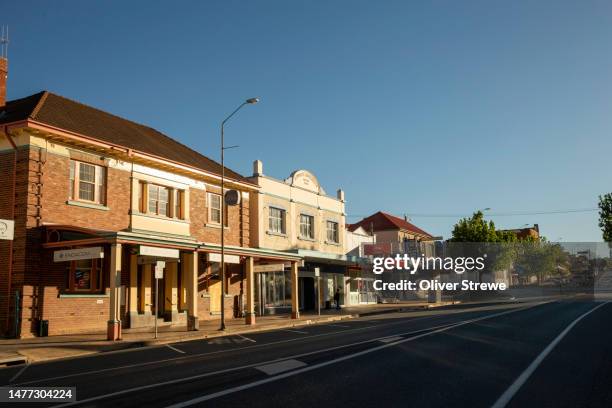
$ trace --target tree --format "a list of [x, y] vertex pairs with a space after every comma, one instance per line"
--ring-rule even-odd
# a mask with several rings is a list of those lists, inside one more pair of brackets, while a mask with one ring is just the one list
[[612, 243], [612, 193], [608, 193], [601, 196], [599, 196], [599, 227], [601, 228], [603, 235], [603, 240], [609, 243]]
[[539, 285], [548, 278], [553, 277], [561, 278], [569, 275], [569, 256], [558, 243], [551, 243], [544, 239], [540, 241], [528, 242], [522, 243], [518, 249], [515, 266], [525, 276], [536, 276]]
[[496, 230], [494, 222], [485, 220], [482, 211], [477, 211], [469, 218], [462, 218], [455, 224], [452, 233], [452, 237], [449, 241], [453, 243], [472, 243], [474, 244], [451, 245], [451, 253], [454, 252], [463, 256], [470, 256], [474, 257], [487, 255], [488, 267], [478, 273], [478, 281], [482, 283], [482, 275], [487, 271], [501, 270], [509, 268], [516, 257], [516, 248], [515, 243], [519, 242], [517, 235], [513, 232]]
[[463, 218], [456, 223], [453, 228], [451, 242], [515, 242], [518, 240], [516, 234], [510, 231], [502, 231], [496, 230], [494, 222], [492, 221], [487, 222], [484, 218], [482, 211], [478, 211], [473, 214], [471, 218]]

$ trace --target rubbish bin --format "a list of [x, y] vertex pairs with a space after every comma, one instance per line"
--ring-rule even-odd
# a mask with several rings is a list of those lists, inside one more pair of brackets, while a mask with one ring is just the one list
[[43, 319], [39, 320], [38, 335], [40, 337], [46, 337], [48, 336], [48, 332], [49, 322], [48, 320], [41, 320]]

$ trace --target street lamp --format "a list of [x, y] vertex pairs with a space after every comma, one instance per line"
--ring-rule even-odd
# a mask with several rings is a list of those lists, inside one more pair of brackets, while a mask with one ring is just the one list
[[230, 146], [226, 148], [224, 144], [224, 127], [226, 122], [244, 106], [248, 104], [254, 104], [259, 102], [259, 98], [249, 98], [241, 104], [228, 116], [221, 122], [221, 165], [222, 169], [221, 176], [221, 194], [222, 198], [221, 211], [221, 284], [221, 317], [220, 330], [225, 330], [225, 313], [224, 309], [225, 297], [225, 273], [224, 250], [225, 206], [225, 197], [224, 188], [225, 178], [224, 155], [224, 150], [236, 147], [238, 146]]

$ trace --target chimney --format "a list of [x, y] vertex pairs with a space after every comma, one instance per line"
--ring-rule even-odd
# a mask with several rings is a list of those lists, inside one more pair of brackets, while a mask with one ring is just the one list
[[255, 160], [253, 163], [253, 176], [263, 176], [263, 164], [261, 160]]
[[343, 203], [345, 199], [345, 195], [343, 190], [342, 189], [338, 189], [337, 192], [337, 196], [338, 200], [343, 201]]
[[4, 107], [6, 103], [6, 87], [8, 72], [8, 61], [5, 57], [0, 57], [0, 107]]

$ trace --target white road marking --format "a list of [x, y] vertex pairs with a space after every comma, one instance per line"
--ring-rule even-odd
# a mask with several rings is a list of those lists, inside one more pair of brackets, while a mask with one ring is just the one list
[[485, 320], [515, 312], [519, 310], [526, 310], [536, 305], [525, 308], [521, 308], [503, 312], [479, 318], [472, 319], [464, 321], [432, 331], [410, 337], [364, 350], [351, 354], [288, 372], [280, 374], [264, 379], [231, 388], [175, 404], [165, 407], [168, 408], [181, 408], [197, 404], [241, 391], [286, 378], [348, 360], [407, 342], [415, 340], [465, 325], [480, 321]]
[[256, 340], [254, 340], [245, 336], [244, 336], [240, 334], [237, 334], [235, 335], [242, 339], [250, 342], [256, 343]]
[[525, 383], [542, 362], [556, 346], [572, 329], [572, 328], [584, 318], [596, 310], [611, 302], [607, 301], [594, 307], [577, 318], [568, 325], [532, 362], [519, 376], [511, 385], [498, 399], [492, 406], [492, 408], [502, 408], [506, 406]]
[[263, 372], [268, 375], [274, 375], [294, 369], [303, 367], [307, 365], [307, 364], [301, 361], [293, 359], [286, 360], [269, 364], [258, 366], [254, 368]]
[[352, 327], [347, 325], [333, 324], [327, 324], [327, 326], [339, 327], [343, 328], [347, 328]]
[[402, 339], [402, 337], [400, 336], [391, 336], [393, 337], [388, 337], [380, 339], [379, 341], [383, 343], [388, 343], [396, 341]]
[[289, 329], [282, 329], [282, 331], [298, 333], [303, 334], [308, 334], [308, 332], [304, 331]]
[[9, 380], [9, 383], [13, 383], [29, 366], [30, 365], [26, 363], [13, 377]]
[[[370, 326], [362, 326], [350, 329], [318, 334], [295, 338], [287, 339], [230, 349], [207, 352], [192, 355], [184, 357], [175, 357], [153, 361], [123, 365], [101, 369], [78, 372], [78, 373], [42, 378], [16, 384], [14, 385], [26, 385], [86, 375], [96, 374], [118, 370], [128, 369], [184, 360], [192, 361], [197, 358], [204, 358], [211, 355], [220, 354], [248, 349], [265, 347], [279, 344], [295, 342], [314, 338], [332, 336], [336, 334], [343, 334], [366, 330], [372, 327], [384, 327], [405, 324], [406, 321], [400, 320], [382, 324]], [[148, 346], [136, 350], [130, 349], [104, 353], [105, 354], [132, 352], [145, 351], [150, 348], [158, 348], [164, 346]], [[552, 302], [553, 301], [544, 301], [522, 308], [517, 308], [517, 310], [522, 310]], [[434, 315], [432, 316], [423, 316], [410, 319], [411, 322], [445, 315]], [[39, 363], [31, 363], [35, 365], [49, 363], [47, 362], [41, 362]], [[456, 313], [466, 313], [466, 310], [460, 310]], [[416, 330], [419, 332], [424, 330]]]
[[166, 344], [167, 347], [179, 353], [183, 354], [187, 353], [186, 352], [179, 349], [169, 344]]
[[[203, 378], [241, 370], [258, 366], [269, 363], [290, 359], [295, 359], [320, 353], [327, 352], [373, 342], [381, 338], [372, 339], [349, 344], [322, 349], [291, 356], [284, 357], [264, 362], [260, 362], [226, 369], [213, 372], [204, 373], [188, 377], [171, 380], [132, 388], [101, 395], [78, 401], [55, 406], [54, 408], [70, 406], [101, 400], [106, 398], [124, 395], [130, 393], [151, 389], [163, 386], [176, 384]], [[450, 328], [485, 319], [529, 309], [550, 302], [541, 302], [525, 307], [517, 308], [507, 311], [477, 319], [467, 320], [456, 323], [441, 325], [399, 334], [403, 336], [421, 332], [438, 328]], [[316, 337], [321, 335], [314, 335], [309, 337]], [[251, 346], [246, 348], [253, 348], [258, 346]], [[337, 332], [340, 333], [345, 333], [349, 331]]]

